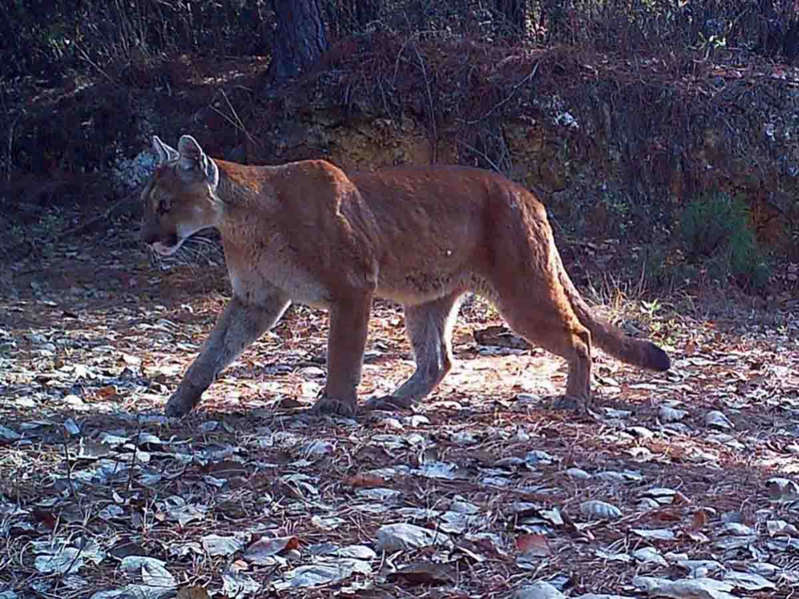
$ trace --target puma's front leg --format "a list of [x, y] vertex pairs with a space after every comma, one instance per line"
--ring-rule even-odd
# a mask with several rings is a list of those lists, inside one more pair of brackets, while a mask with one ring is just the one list
[[366, 340], [372, 297], [372, 292], [356, 292], [345, 298], [335, 301], [330, 308], [330, 327], [328, 341], [328, 375], [323, 397], [318, 400], [313, 409], [318, 413], [335, 413], [348, 416], [354, 415], [357, 407], [357, 387], [360, 382], [363, 356]]
[[234, 296], [220, 317], [198, 356], [189, 368], [175, 393], [171, 396], [166, 406], [166, 415], [179, 417], [183, 416], [199, 403], [202, 394], [215, 379], [219, 372], [236, 358], [246, 347], [274, 325], [289, 305], [289, 301], [281, 292], [274, 290], [263, 300], [256, 304], [246, 303]]

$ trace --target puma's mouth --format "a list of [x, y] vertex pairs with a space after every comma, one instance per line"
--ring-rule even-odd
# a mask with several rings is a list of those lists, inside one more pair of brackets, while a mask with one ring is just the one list
[[149, 246], [157, 253], [162, 256], [169, 256], [175, 254], [178, 250], [180, 248], [181, 242], [179, 241], [171, 245], [160, 241], [156, 241]]

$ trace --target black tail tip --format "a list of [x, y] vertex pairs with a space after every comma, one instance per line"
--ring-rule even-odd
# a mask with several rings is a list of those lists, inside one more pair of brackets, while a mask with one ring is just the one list
[[649, 345], [648, 357], [649, 367], [654, 370], [659, 371], [665, 371], [669, 370], [671, 366], [671, 362], [669, 357], [661, 348], [651, 342]]

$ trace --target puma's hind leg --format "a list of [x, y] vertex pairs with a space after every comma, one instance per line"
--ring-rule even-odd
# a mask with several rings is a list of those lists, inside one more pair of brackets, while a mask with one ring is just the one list
[[406, 330], [412, 346], [416, 364], [415, 372], [389, 396], [374, 398], [366, 405], [373, 409], [410, 408], [414, 402], [424, 397], [434, 390], [451, 368], [452, 362], [451, 336], [462, 293], [458, 291], [438, 299], [418, 305], [404, 305]]
[[568, 375], [565, 396], [556, 403], [556, 407], [575, 407], [582, 412], [589, 412], [591, 405], [591, 339], [589, 330], [581, 324], [564, 294], [557, 292], [557, 287], [553, 287], [542, 297], [524, 290], [515, 290], [499, 294], [500, 299], [497, 303], [501, 313], [512, 329], [532, 343], [542, 347], [548, 351], [564, 358], [568, 365]]

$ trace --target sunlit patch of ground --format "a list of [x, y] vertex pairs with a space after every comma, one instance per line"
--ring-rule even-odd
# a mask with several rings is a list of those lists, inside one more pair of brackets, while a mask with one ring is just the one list
[[[161, 417], [162, 406], [198, 350], [228, 296], [223, 270], [183, 267], [159, 273], [136, 245], [110, 242], [56, 247], [47, 259], [14, 264], [0, 303], [0, 587], [23, 597], [83, 597], [102, 590], [129, 588], [150, 597], [194, 584], [222, 596], [358, 596], [503, 597], [534, 581], [548, 581], [571, 598], [592, 592], [643, 598], [648, 578], [716, 580], [733, 596], [790, 597], [799, 589], [799, 441], [799, 381], [796, 314], [723, 322], [663, 311], [653, 317], [675, 363], [671, 373], [644, 373], [596, 352], [594, 386], [601, 416], [597, 421], [550, 408], [551, 397], [564, 390], [565, 363], [536, 348], [519, 352], [477, 345], [471, 331], [502, 322], [479, 300], [464, 307], [454, 334], [457, 364], [438, 390], [412, 412], [364, 412], [357, 420], [314, 418], [307, 413], [323, 383], [327, 316], [303, 307], [293, 307], [283, 321], [222, 374], [197, 411], [179, 423]], [[398, 307], [377, 301], [372, 319], [362, 388], [363, 397], [388, 392], [414, 370]], [[387, 524], [411, 524], [436, 533], [416, 547], [393, 548]], [[689, 560], [711, 560], [702, 567]], [[629, 319], [640, 317], [630, 305]]]

